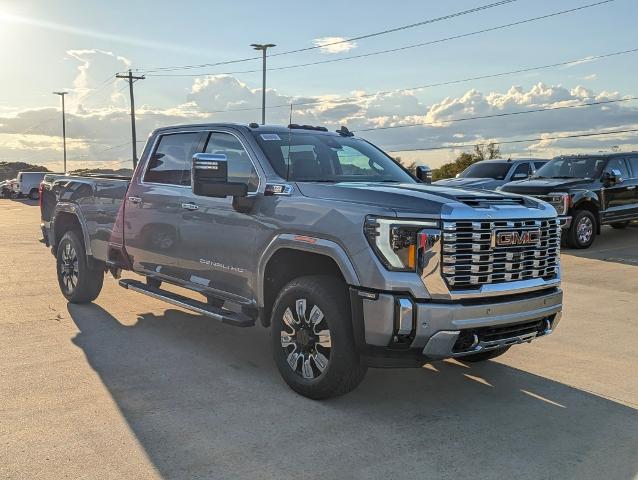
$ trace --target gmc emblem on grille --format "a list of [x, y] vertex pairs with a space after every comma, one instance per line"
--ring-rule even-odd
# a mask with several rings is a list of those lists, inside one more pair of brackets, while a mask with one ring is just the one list
[[499, 246], [503, 247], [512, 246], [534, 245], [539, 243], [541, 235], [540, 229], [530, 229], [526, 230], [506, 230], [496, 231], [494, 234], [494, 246]]

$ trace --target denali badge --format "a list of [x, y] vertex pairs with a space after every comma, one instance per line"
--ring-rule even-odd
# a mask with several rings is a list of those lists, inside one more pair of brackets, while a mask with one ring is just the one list
[[503, 230], [494, 232], [493, 240], [494, 246], [518, 246], [539, 244], [541, 234], [540, 229], [530, 229], [528, 230]]

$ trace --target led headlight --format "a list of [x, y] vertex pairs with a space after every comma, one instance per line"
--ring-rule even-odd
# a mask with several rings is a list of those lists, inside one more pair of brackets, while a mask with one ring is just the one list
[[556, 192], [554, 193], [550, 193], [546, 196], [542, 198], [554, 207], [558, 215], [565, 215], [568, 211], [570, 204], [571, 197], [568, 193], [560, 192]]
[[418, 232], [426, 228], [438, 228], [438, 221], [418, 221], [373, 217], [369, 216], [366, 220], [364, 227], [364, 232], [371, 246], [380, 260], [388, 270], [399, 271], [415, 271], [417, 266]]

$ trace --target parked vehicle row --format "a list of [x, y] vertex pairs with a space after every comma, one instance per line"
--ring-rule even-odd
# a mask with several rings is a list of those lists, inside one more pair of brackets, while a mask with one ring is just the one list
[[[304, 396], [319, 399], [347, 393], [360, 383], [369, 367], [418, 367], [431, 360], [451, 357], [480, 362], [504, 354], [511, 346], [549, 335], [561, 318], [560, 225], [554, 208], [544, 201], [519, 195], [427, 185], [427, 170], [418, 169], [418, 180], [384, 152], [343, 128], [333, 133], [322, 127], [207, 124], [157, 129], [151, 136], [131, 179], [104, 177], [63, 177], [52, 180], [41, 202], [44, 239], [55, 255], [60, 291], [72, 303], [90, 302], [99, 296], [106, 270], [118, 278], [122, 270], [132, 271], [146, 280], [120, 280], [121, 286], [238, 327], [258, 324], [271, 328], [274, 360], [287, 385]], [[184, 288], [182, 295], [162, 288], [164, 282]]]
[[485, 160], [472, 164], [462, 172], [455, 178], [439, 180], [433, 184], [437, 185], [480, 189], [493, 190], [509, 182], [528, 178], [532, 175], [548, 161], [547, 159], [494, 159], [492, 160]]
[[3, 181], [0, 185], [0, 193], [3, 198], [16, 198], [27, 197], [33, 200], [38, 200], [40, 193], [40, 185], [47, 172], [19, 172], [15, 179]]

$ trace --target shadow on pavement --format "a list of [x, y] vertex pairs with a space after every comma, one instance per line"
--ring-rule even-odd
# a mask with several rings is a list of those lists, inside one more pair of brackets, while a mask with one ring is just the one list
[[621, 229], [614, 229], [607, 226], [603, 226], [601, 235], [597, 236], [592, 247], [584, 250], [563, 248], [561, 252], [565, 255], [631, 265], [638, 265], [638, 222], [631, 222], [627, 228]]
[[638, 472], [638, 411], [590, 393], [494, 362], [471, 366], [452, 362], [438, 362], [419, 370], [370, 370], [362, 385], [350, 395], [324, 402], [310, 401], [291, 392], [280, 378], [272, 362], [268, 334], [262, 329], [238, 329], [176, 310], [167, 310], [163, 315], [142, 314], [135, 325], [125, 326], [98, 305], [68, 305], [69, 312], [80, 331], [74, 340], [109, 391], [151, 461], [164, 478], [463, 478], [581, 478], [633, 479]]

